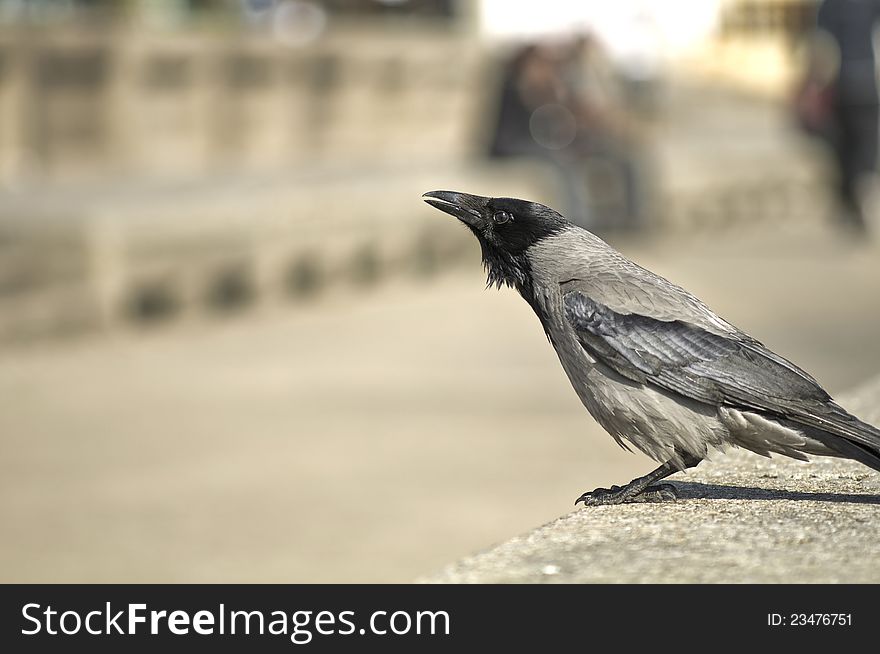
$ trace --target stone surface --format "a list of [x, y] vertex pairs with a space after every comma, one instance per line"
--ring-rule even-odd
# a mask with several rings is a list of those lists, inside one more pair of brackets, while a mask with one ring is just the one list
[[[423, 581], [445, 583], [602, 583], [813, 582], [880, 583], [880, 475], [859, 463], [821, 457], [805, 463], [781, 457], [769, 459], [742, 451], [731, 451], [673, 478], [681, 498], [672, 503], [579, 508], [553, 522], [449, 566]], [[843, 404], [876, 424], [880, 418], [880, 376], [844, 400]]]

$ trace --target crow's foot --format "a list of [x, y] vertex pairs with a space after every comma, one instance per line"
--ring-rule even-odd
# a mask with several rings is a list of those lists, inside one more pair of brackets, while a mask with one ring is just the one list
[[677, 499], [677, 492], [673, 484], [663, 484], [649, 485], [641, 490], [636, 486], [632, 485], [620, 486], [613, 486], [609, 489], [601, 488], [583, 494], [575, 501], [576, 505], [581, 502], [586, 506], [613, 505], [617, 504], [673, 501]]

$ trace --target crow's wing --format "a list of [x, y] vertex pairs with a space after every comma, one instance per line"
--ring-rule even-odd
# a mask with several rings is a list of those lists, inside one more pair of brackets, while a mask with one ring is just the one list
[[569, 269], [561, 270], [560, 287], [563, 294], [573, 291], [581, 293], [616, 313], [625, 315], [636, 314], [664, 321], [682, 320], [715, 334], [749, 338], [734, 326], [719, 317], [689, 292], [666, 279], [634, 263], [606, 246], [600, 251], [590, 253], [589, 257], [578, 258]]
[[834, 403], [828, 394], [805, 372], [744, 334], [719, 335], [684, 320], [664, 320], [636, 313], [620, 313], [596, 301], [581, 291], [571, 290], [563, 295], [564, 314], [585, 350], [596, 359], [627, 379], [670, 391], [707, 404], [749, 410], [785, 418], [794, 422], [832, 432], [877, 448], [876, 436], [865, 432], [863, 425]]

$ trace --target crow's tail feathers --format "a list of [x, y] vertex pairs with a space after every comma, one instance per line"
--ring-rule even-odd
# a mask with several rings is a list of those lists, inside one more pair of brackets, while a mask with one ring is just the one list
[[852, 415], [835, 403], [829, 403], [821, 413], [813, 413], [804, 422], [810, 436], [818, 440], [843, 457], [854, 459], [880, 472], [880, 430]]

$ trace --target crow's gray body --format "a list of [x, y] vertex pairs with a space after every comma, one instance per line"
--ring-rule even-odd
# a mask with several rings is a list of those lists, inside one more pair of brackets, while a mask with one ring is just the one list
[[684, 452], [702, 460], [709, 449], [736, 445], [765, 455], [772, 452], [803, 458], [800, 453], [835, 455], [834, 451], [795, 428], [784, 426], [757, 413], [704, 403], [681, 394], [628, 378], [610, 367], [584, 347], [575, 328], [566, 315], [565, 298], [580, 294], [620, 314], [646, 316], [664, 323], [683, 320], [724, 338], [753, 340], [718, 316], [690, 293], [629, 261], [589, 232], [575, 227], [541, 241], [530, 248], [526, 255], [534, 262], [532, 268], [536, 289], [535, 298], [546, 316], [545, 329], [577, 394], [592, 416], [624, 447], [627, 441], [656, 460], [679, 462]]
[[674, 471], [698, 464], [712, 448], [741, 447], [763, 455], [777, 453], [803, 460], [806, 454], [848, 457], [880, 471], [880, 431], [848, 413], [835, 402], [810, 375], [725, 320], [684, 289], [626, 259], [598, 237], [570, 223], [552, 209], [536, 203], [510, 198], [491, 198], [437, 190], [424, 196], [427, 202], [464, 222], [478, 238], [491, 285], [514, 287], [536, 312], [576, 393], [593, 417], [623, 446], [632, 445], [662, 463], [657, 470], [622, 487], [598, 489], [579, 498], [586, 503], [619, 503], [652, 494], [667, 497], [673, 490], [651, 485]]

